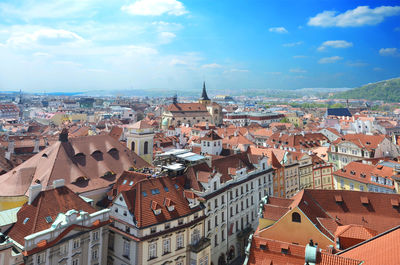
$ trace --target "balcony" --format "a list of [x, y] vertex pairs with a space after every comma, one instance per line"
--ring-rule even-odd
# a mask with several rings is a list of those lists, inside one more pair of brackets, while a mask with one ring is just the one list
[[211, 240], [208, 238], [203, 237], [195, 244], [189, 245], [189, 248], [191, 252], [198, 253], [206, 248], [211, 245]]

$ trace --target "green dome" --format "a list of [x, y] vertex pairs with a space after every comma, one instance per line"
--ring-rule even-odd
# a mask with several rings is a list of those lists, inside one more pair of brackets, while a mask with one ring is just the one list
[[168, 119], [166, 118], [164, 118], [162, 122], [163, 127], [164, 126], [167, 126], [168, 124]]

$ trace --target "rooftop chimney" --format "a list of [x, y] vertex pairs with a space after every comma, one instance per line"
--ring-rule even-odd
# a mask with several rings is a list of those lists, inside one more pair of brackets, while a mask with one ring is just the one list
[[35, 138], [34, 143], [34, 148], [33, 152], [36, 153], [38, 153], [39, 152], [40, 142], [39, 138]]
[[53, 185], [54, 189], [61, 187], [63, 187], [65, 184], [65, 180], [63, 179], [58, 179], [53, 181]]
[[29, 197], [28, 204], [31, 205], [34, 200], [41, 191], [42, 189], [42, 185], [40, 184], [34, 184], [29, 187]]
[[68, 129], [64, 128], [64, 130], [63, 128], [59, 136], [59, 141], [62, 142], [68, 142]]

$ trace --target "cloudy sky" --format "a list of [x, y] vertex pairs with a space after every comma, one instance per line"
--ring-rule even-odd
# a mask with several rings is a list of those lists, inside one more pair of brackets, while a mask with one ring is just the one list
[[267, 1], [253, 0], [52, 0], [0, 0], [0, 90], [47, 91], [71, 91], [127, 89], [164, 89], [179, 90], [200, 88], [204, 79], [211, 89], [282, 89], [320, 87], [352, 87], [376, 81], [400, 76], [400, 6], [398, 1], [338, 0], [274, 0]]

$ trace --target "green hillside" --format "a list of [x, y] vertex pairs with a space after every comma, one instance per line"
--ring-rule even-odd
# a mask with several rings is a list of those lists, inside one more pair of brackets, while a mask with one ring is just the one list
[[400, 78], [395, 78], [387, 80], [368, 84], [361, 87], [352, 89], [345, 92], [338, 93], [334, 95], [334, 98], [349, 99], [358, 99], [379, 100], [383, 100], [387, 102], [400, 102]]

